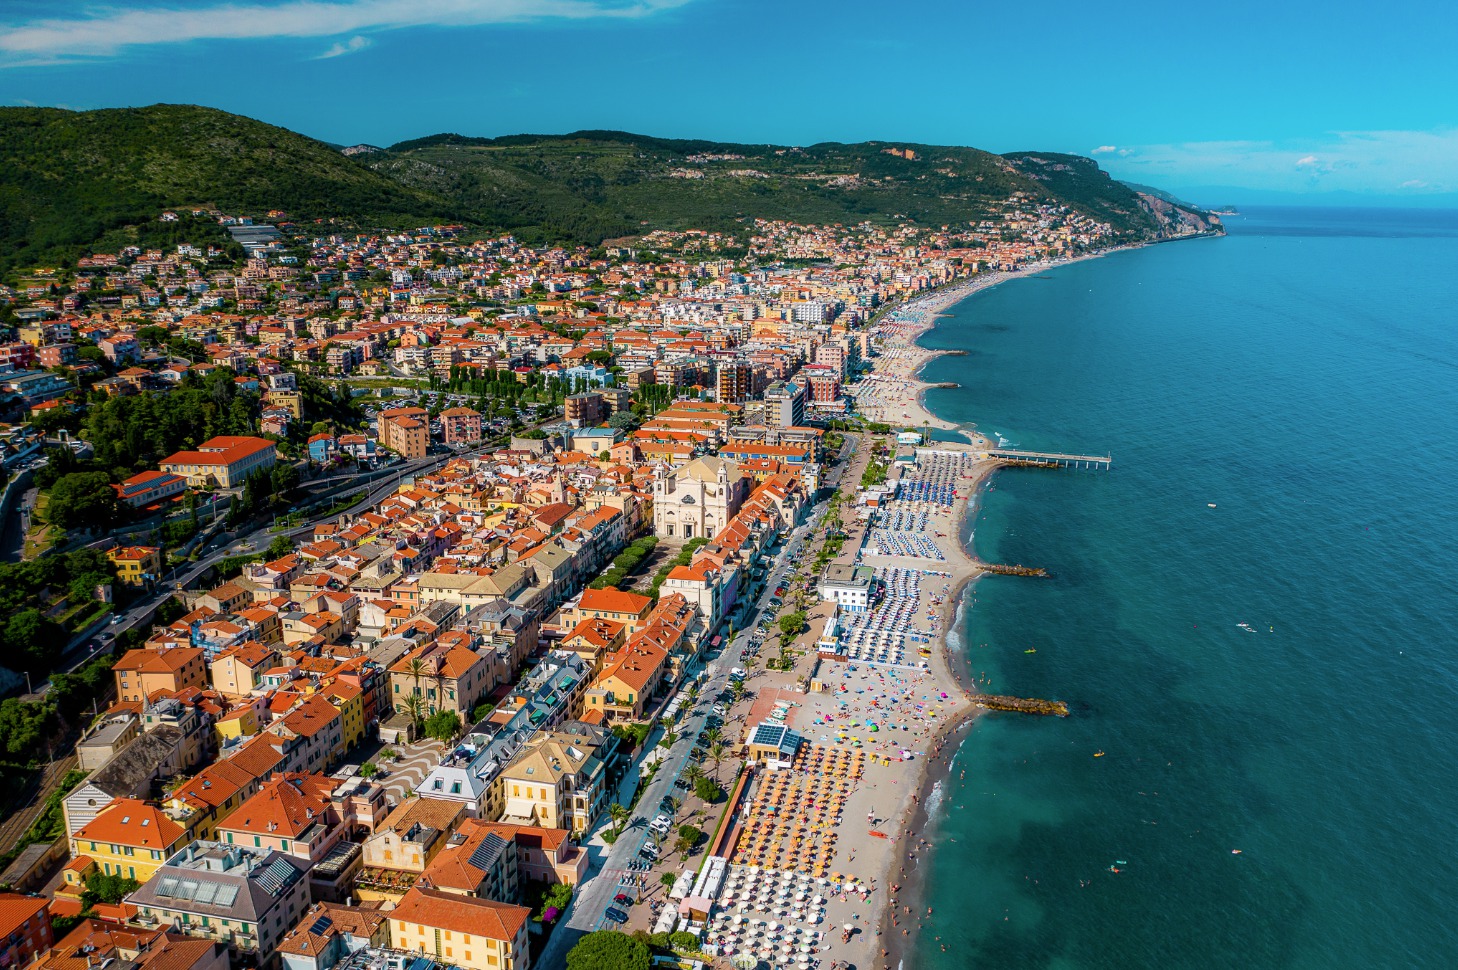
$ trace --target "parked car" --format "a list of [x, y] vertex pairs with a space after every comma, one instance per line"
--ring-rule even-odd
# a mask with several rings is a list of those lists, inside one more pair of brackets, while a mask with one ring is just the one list
[[614, 903], [624, 907], [632, 905], [634, 901], [631, 897], [624, 893], [618, 893], [614, 898]]
[[617, 923], [623, 923], [627, 921], [628, 917], [626, 913], [615, 907], [610, 906], [606, 909], [605, 914], [608, 919]]

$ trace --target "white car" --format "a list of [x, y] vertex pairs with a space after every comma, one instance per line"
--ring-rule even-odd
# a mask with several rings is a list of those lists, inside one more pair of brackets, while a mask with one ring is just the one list
[[747, 676], [747, 672], [745, 669], [738, 667], [731, 668], [730, 677], [741, 681]]

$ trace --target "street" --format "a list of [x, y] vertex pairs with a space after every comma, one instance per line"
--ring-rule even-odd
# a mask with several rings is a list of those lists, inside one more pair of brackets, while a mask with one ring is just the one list
[[[628, 865], [641, 857], [638, 853], [650, 836], [647, 823], [658, 813], [663, 797], [674, 793], [673, 783], [688, 766], [692, 749], [717, 696], [729, 686], [731, 668], [742, 664], [741, 655], [755, 629], [745, 623], [730, 643], [723, 645], [716, 654], [706, 654], [705, 672], [697, 702], [678, 721], [679, 738], [671, 748], [615, 843], [604, 850], [584, 840], [584, 851], [594, 852], [588, 875], [577, 888], [564, 919], [556, 928], [536, 964], [542, 968], [564, 967], [568, 950], [586, 933], [615, 925], [603, 915], [616, 893], [625, 891], [636, 899], [643, 897], [639, 889], [625, 889], [620, 880], [642, 875], [629, 870]], [[824, 515], [827, 505], [820, 502], [805, 521], [783, 539], [759, 598], [737, 612], [739, 619], [762, 616], [780, 580], [793, 568], [792, 559]], [[737, 748], [745, 712], [754, 701], [748, 693], [724, 721], [725, 742], [732, 751]], [[630, 798], [638, 772], [630, 771], [623, 785]], [[645, 752], [652, 751], [662, 733], [657, 728], [643, 748]], [[843, 456], [855, 451], [849, 438]], [[604, 817], [596, 831], [612, 826]]]

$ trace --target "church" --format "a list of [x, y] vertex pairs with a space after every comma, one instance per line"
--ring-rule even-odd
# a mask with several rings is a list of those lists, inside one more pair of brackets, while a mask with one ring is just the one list
[[711, 538], [735, 515], [749, 494], [752, 481], [735, 462], [711, 456], [703, 456], [678, 468], [657, 470], [654, 482], [654, 532], [660, 539], [685, 540], [700, 537]]

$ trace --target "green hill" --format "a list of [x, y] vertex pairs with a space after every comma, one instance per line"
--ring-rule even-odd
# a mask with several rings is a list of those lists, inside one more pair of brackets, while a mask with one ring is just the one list
[[56, 109], [0, 108], [0, 269], [59, 261], [93, 247], [167, 243], [179, 229], [155, 221], [160, 209], [212, 204], [230, 213], [257, 215], [280, 208], [296, 220], [333, 219], [345, 226], [391, 228], [452, 220], [482, 231], [510, 230], [526, 240], [592, 244], [657, 228], [733, 230], [752, 217], [819, 223], [908, 220], [924, 225], [963, 225], [993, 213], [1014, 191], [1065, 203], [1110, 224], [1130, 239], [1157, 238], [1171, 222], [1131, 188], [1112, 180], [1090, 159], [1027, 151], [1000, 156], [970, 148], [875, 142], [797, 147], [664, 139], [607, 131], [483, 138], [446, 134], [404, 142], [381, 150], [340, 149], [284, 129], [205, 107], [158, 105], [146, 108], [72, 112]]
[[297, 219], [341, 217], [367, 224], [398, 225], [454, 216], [448, 204], [367, 169], [323, 143], [284, 129], [216, 110], [190, 106], [158, 105], [146, 108], [73, 112], [56, 109], [0, 108], [0, 267], [30, 265], [75, 256], [79, 250], [105, 240], [119, 246], [138, 236], [137, 225], [146, 227], [138, 241], [147, 243], [163, 208], [213, 204], [229, 212], [259, 212], [278, 207]]

